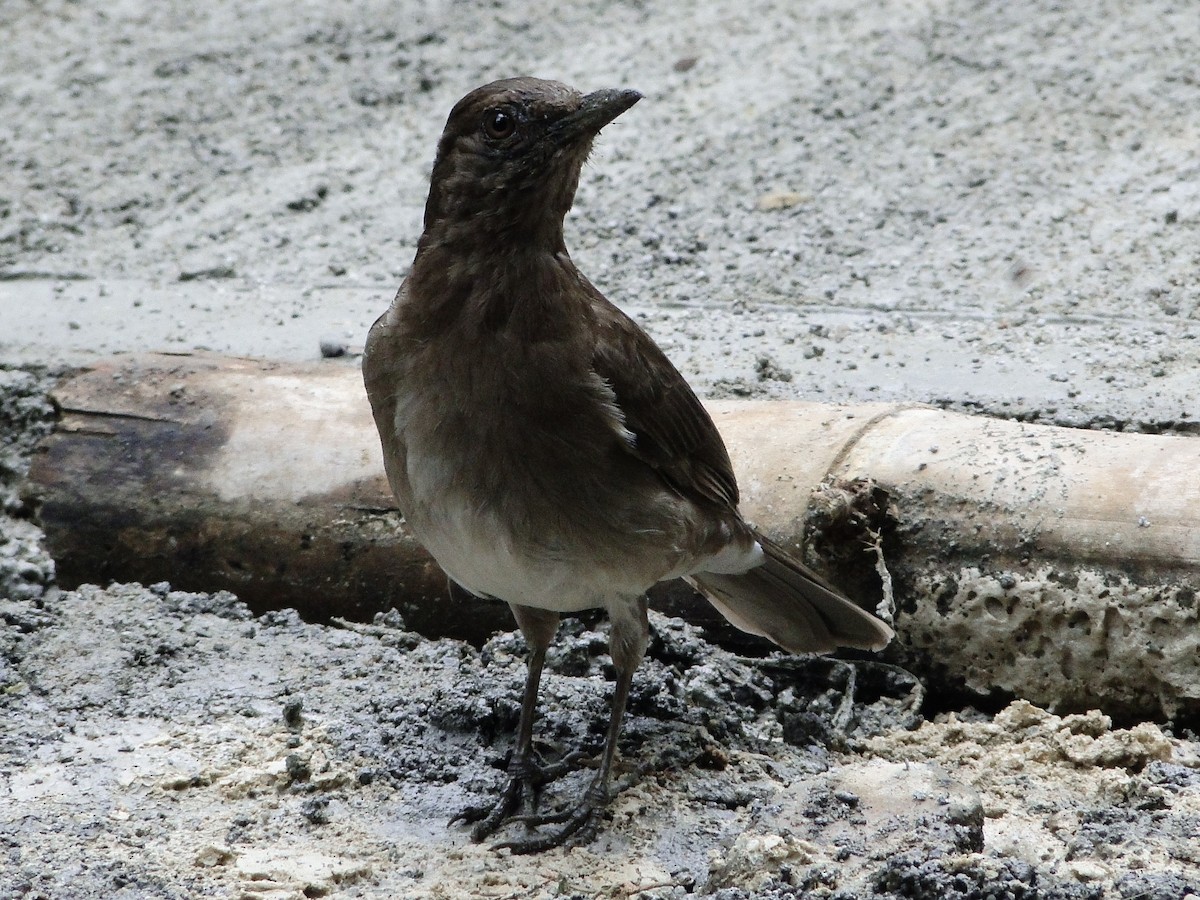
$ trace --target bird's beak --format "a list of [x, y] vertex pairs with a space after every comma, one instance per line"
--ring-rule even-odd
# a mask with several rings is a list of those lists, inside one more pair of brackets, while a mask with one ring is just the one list
[[558, 121], [553, 129], [553, 135], [556, 143], [565, 144], [577, 139], [594, 137], [602, 128], [631, 107], [642, 98], [642, 94], [635, 90], [621, 89], [609, 89], [591, 93], [585, 96], [579, 108]]

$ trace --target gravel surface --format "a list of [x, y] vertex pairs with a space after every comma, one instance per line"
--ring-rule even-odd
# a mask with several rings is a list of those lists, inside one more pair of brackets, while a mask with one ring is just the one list
[[0, 9], [0, 23], [16, 35], [0, 63], [0, 112], [11, 127], [0, 151], [9, 178], [0, 199], [0, 292], [6, 315], [0, 358], [38, 363], [124, 349], [211, 349], [267, 357], [316, 358], [323, 340], [358, 347], [412, 259], [436, 137], [453, 102], [475, 84], [518, 71], [560, 78], [585, 89], [619, 85], [642, 89], [647, 99], [605, 131], [582, 185], [567, 239], [582, 269], [615, 300], [641, 315], [698, 387], [721, 393], [927, 401], [1075, 424], [1192, 431], [1200, 418], [1192, 373], [1197, 354], [1200, 246], [1200, 80], [1200, 22], [1187, 2], [861, 4], [843, 2], [667, 5], [455, 3], [400, 10], [381, 2], [305, 5], [242, 1], [210, 4], [51, 4]]
[[[1111, 722], [1099, 714], [1059, 717], [1019, 700], [991, 715], [967, 709], [922, 720], [914, 682], [875, 663], [742, 659], [705, 643], [685, 624], [657, 618], [651, 658], [639, 673], [622, 757], [638, 767], [595, 845], [519, 860], [470, 844], [448, 816], [494, 791], [513, 732], [522, 673], [520, 639], [501, 634], [483, 648], [413, 636], [395, 616], [368, 625], [314, 626], [282, 612], [254, 618], [232, 596], [129, 585], [61, 592], [19, 485], [32, 446], [50, 425], [46, 389], [60, 368], [117, 351], [197, 349], [294, 360], [356, 351], [412, 259], [435, 141], [452, 102], [480, 82], [520, 72], [562, 79], [583, 89], [634, 86], [647, 98], [603, 133], [567, 227], [579, 266], [613, 299], [637, 314], [694, 383], [710, 396], [896, 399], [1072, 425], [1193, 434], [1200, 422], [1195, 374], [1200, 332], [1200, 17], [1188, 2], [743, 3], [300, 3], [253, 0], [150, 4], [120, 1], [0, 5], [0, 120], [0, 650], [0, 897], [511, 897], [1146, 898], [1200, 897], [1200, 745], [1184, 723]], [[611, 675], [594, 620], [565, 626], [544, 692], [546, 754], [596, 746]], [[576, 773], [546, 800], [570, 796], [587, 776]]]

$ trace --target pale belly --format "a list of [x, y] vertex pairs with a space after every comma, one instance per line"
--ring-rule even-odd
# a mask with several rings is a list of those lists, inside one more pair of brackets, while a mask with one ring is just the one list
[[[661, 541], [642, 540], [632, 555], [614, 551], [615, 538], [612, 526], [598, 529], [593, 541], [587, 528], [574, 521], [569, 535], [555, 531], [551, 522], [531, 526], [528, 509], [523, 516], [515, 508], [518, 503], [486, 502], [463, 488], [463, 471], [485, 464], [474, 454], [457, 457], [437, 441], [426, 441], [411, 427], [407, 431], [407, 497], [405, 517], [413, 533], [452, 579], [472, 592], [523, 605], [566, 612], [605, 606], [613, 597], [636, 598], [659, 580], [679, 574], [673, 570], [680, 560], [669, 535], [664, 534]], [[488, 466], [503, 473], [506, 469], [505, 460], [489, 459]]]
[[[637, 598], [658, 581], [702, 571], [740, 572], [762, 561], [761, 550], [750, 540], [725, 541], [729, 528], [671, 490], [650, 471], [592, 452], [587, 468], [592, 487], [580, 487], [582, 479], [563, 474], [578, 469], [580, 458], [606, 440], [624, 440], [619, 422], [562, 451], [542, 445], [537, 464], [530, 464], [529, 445], [537, 436], [525, 434], [505, 448], [504, 440], [478, 431], [475, 420], [446, 413], [454, 406], [432, 389], [398, 394], [392, 422], [404, 452], [403, 476], [392, 481], [413, 534], [454, 581], [474, 593], [522, 605], [567, 612], [606, 606], [615, 598]], [[697, 535], [707, 534], [716, 541], [698, 542]], [[553, 448], [565, 443], [554, 439]]]
[[568, 612], [603, 606], [614, 597], [637, 597], [660, 578], [652, 576], [632, 577], [629, 568], [618, 570], [603, 565], [596, 560], [552, 558], [532, 550], [514, 537], [493, 515], [465, 515], [462, 509], [450, 510], [443, 503], [408, 519], [420, 541], [453, 580], [474, 593], [533, 607]]

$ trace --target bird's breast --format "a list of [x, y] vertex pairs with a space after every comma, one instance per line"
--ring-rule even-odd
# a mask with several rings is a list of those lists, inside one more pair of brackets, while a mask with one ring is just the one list
[[[570, 611], [601, 605], [613, 593], [637, 594], [659, 579], [669, 553], [649, 554], [645, 566], [631, 568], [615, 545], [622, 534], [640, 524], [624, 511], [629, 498], [621, 494], [628, 454], [620, 445], [630, 439], [604, 385], [566, 367], [531, 379], [514, 376], [505, 384], [502, 366], [493, 362], [493, 379], [481, 379], [478, 372], [488, 364], [477, 355], [467, 372], [443, 358], [438, 366], [414, 359], [391, 379], [390, 441], [403, 461], [390, 467], [389, 476], [413, 533], [453, 579], [472, 591], [527, 605]], [[676, 511], [664, 508], [659, 531], [670, 530]], [[662, 490], [667, 508], [674, 502]], [[562, 396], [565, 391], [574, 395], [574, 403]]]
[[389, 478], [411, 530], [449, 575], [471, 591], [530, 606], [569, 611], [602, 605], [614, 595], [636, 596], [660, 579], [687, 571], [708, 531], [715, 527], [640, 458], [611, 386], [591, 368], [591, 346], [566, 340], [528, 341], [510, 332], [447, 332], [417, 341], [403, 335], [394, 317], [369, 341], [364, 370], [382, 437]]

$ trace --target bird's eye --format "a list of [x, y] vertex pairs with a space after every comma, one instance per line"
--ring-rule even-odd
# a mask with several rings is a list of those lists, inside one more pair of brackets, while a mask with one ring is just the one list
[[517, 123], [516, 117], [508, 108], [495, 108], [485, 112], [483, 120], [483, 128], [486, 135], [490, 138], [496, 140], [502, 140], [508, 138], [516, 131]]

